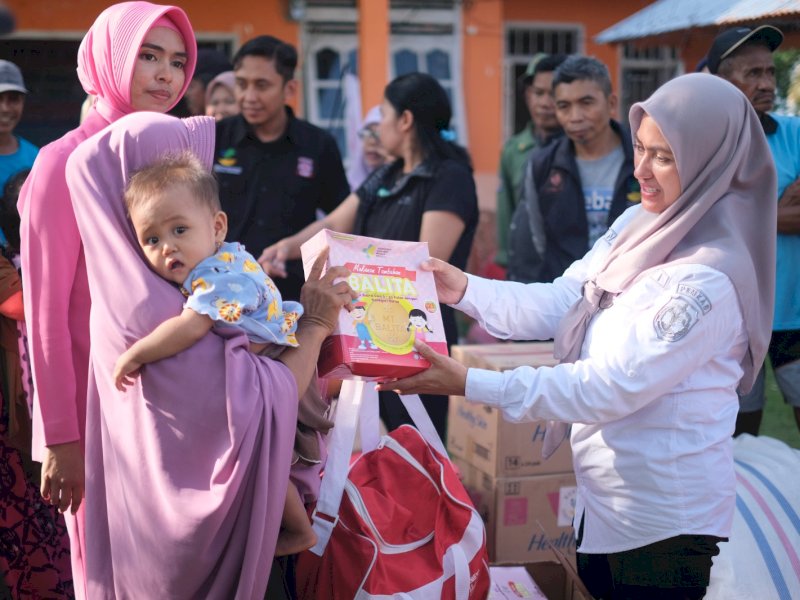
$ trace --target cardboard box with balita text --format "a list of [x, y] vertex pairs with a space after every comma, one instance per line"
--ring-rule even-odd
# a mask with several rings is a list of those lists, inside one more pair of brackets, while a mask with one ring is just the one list
[[[447, 449], [452, 455], [463, 459], [492, 477], [516, 477], [569, 472], [573, 470], [570, 446], [567, 439], [561, 444], [556, 452], [546, 460], [541, 457], [541, 450], [547, 424], [543, 421], [517, 423], [506, 421], [500, 409], [466, 401], [462, 396], [451, 396], [449, 406]], [[465, 366], [500, 371], [526, 365], [535, 367], [556, 365], [557, 361], [552, 357], [552, 342], [478, 345], [474, 346], [452, 346], [451, 355]]]
[[460, 459], [456, 458], [452, 460], [460, 471], [464, 485], [486, 525], [487, 543], [490, 559], [493, 564], [508, 564], [531, 563], [554, 560], [550, 545], [556, 548], [574, 565], [576, 545], [572, 524], [575, 509], [576, 485], [574, 474], [568, 473], [523, 477], [493, 478]]

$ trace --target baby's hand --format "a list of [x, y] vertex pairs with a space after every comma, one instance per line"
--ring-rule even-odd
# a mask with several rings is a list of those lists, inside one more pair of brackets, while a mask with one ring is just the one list
[[135, 378], [139, 376], [142, 363], [133, 360], [130, 351], [127, 351], [120, 356], [115, 365], [113, 372], [113, 376], [117, 389], [121, 391], [125, 391], [126, 387], [133, 385]]

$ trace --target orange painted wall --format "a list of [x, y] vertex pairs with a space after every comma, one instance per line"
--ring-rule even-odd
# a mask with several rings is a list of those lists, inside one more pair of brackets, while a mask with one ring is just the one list
[[362, 107], [370, 107], [381, 103], [383, 96], [383, 90], [389, 78], [389, 37], [390, 33], [389, 20], [389, 0], [358, 0], [359, 16], [358, 31], [359, 41], [359, 76], [361, 87], [361, 101]]
[[[240, 42], [256, 35], [268, 33], [297, 45], [299, 33], [298, 26], [287, 19], [286, 3], [281, 1], [256, 3], [251, 0], [228, 0], [222, 4], [217, 0], [191, 0], [173, 2], [186, 11], [196, 31], [201, 32], [217, 32], [235, 33]], [[6, 0], [6, 4], [15, 12], [18, 31], [39, 30], [83, 31], [87, 29], [102, 10], [112, 4], [112, 0], [62, 0], [56, 1], [34, 0]]]
[[462, 22], [463, 56], [462, 60], [464, 99], [469, 139], [469, 147], [476, 173], [496, 171], [502, 131], [503, 35], [503, 0], [484, 0], [480, 2], [465, 3]]

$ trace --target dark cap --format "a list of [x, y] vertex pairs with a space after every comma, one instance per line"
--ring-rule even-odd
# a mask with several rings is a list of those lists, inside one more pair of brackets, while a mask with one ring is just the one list
[[14, 91], [27, 94], [28, 90], [25, 87], [23, 77], [19, 68], [12, 62], [5, 60], [0, 60], [0, 93]]
[[535, 54], [528, 63], [524, 72], [519, 78], [519, 84], [523, 87], [530, 85], [536, 72], [536, 67], [541, 60], [548, 56], [548, 54], [539, 52]]
[[755, 40], [763, 41], [772, 52], [782, 43], [784, 36], [780, 30], [767, 24], [756, 28], [744, 27], [738, 27], [725, 30], [715, 38], [708, 53], [707, 63], [710, 73], [716, 74], [722, 61], [747, 42]]
[[193, 79], [200, 79], [206, 85], [219, 74], [233, 69], [230, 61], [226, 55], [220, 51], [212, 48], [199, 48], [197, 55], [197, 63]]

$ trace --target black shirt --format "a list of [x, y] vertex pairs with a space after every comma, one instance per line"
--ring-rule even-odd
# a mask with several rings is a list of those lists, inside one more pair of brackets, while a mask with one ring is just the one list
[[[425, 161], [409, 174], [402, 174], [403, 160], [398, 160], [375, 171], [356, 192], [360, 200], [353, 233], [383, 239], [403, 241], [419, 241], [419, 237], [423, 214], [428, 211], [447, 211], [455, 214], [465, 223], [465, 227], [448, 262], [463, 270], [466, 266], [478, 220], [478, 206], [475, 184], [470, 169], [464, 164], [451, 159], [440, 161]], [[451, 344], [458, 341], [454, 315], [450, 307], [444, 306], [442, 313], [447, 341]]]
[[[291, 109], [287, 107], [288, 122], [285, 135], [272, 142], [261, 142], [241, 114], [227, 118], [217, 123], [214, 172], [218, 178], [222, 208], [228, 214], [228, 240], [241, 242], [256, 259], [266, 247], [302, 229], [315, 220], [317, 208], [330, 213], [349, 193], [349, 186], [343, 169], [341, 157], [333, 137], [322, 129], [295, 117]], [[287, 265], [289, 278], [275, 279], [283, 298], [297, 300], [304, 280], [301, 261], [290, 261]]]

